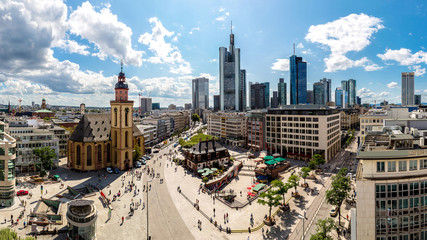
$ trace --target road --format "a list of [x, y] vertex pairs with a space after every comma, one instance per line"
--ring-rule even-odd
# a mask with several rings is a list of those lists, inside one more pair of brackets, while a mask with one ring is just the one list
[[[154, 154], [152, 159], [147, 162], [151, 168], [154, 168], [156, 174], [160, 173], [161, 177], [159, 178], [154, 178], [151, 183], [151, 191], [148, 192], [148, 205], [150, 234], [152, 239], [181, 239], [190, 240], [195, 238], [188, 229], [176, 208], [171, 198], [166, 184], [161, 184], [159, 179], [164, 177], [164, 173], [163, 169], [166, 162], [166, 156], [164, 156], [160, 159], [159, 157], [168, 152], [172, 148], [173, 144], [170, 145], [158, 153]], [[147, 174], [144, 174], [144, 183], [146, 183], [148, 179]], [[155, 164], [153, 160], [158, 159]], [[159, 161], [162, 163], [159, 167]]]

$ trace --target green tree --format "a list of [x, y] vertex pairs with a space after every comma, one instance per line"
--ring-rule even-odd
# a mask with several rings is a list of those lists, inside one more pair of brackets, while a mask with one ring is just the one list
[[192, 114], [191, 119], [193, 123], [194, 124], [196, 123], [194, 122], [199, 122], [200, 120], [200, 116], [196, 113], [194, 114]]
[[286, 203], [285, 195], [292, 186], [288, 183], [283, 183], [283, 182], [279, 180], [275, 180], [271, 182], [271, 186], [276, 189], [276, 193], [280, 195], [282, 195], [283, 201], [282, 205], [284, 206]]
[[330, 218], [326, 218], [328, 219], [319, 219], [317, 223], [316, 224], [317, 228], [316, 229], [316, 234], [312, 235], [310, 238], [310, 240], [330, 240], [334, 239], [332, 237], [328, 235], [334, 226], [334, 220]]
[[0, 239], [9, 240], [16, 240], [20, 239], [25, 240], [33, 240], [36, 238], [32, 237], [19, 238], [17, 233], [12, 229], [8, 228], [4, 228], [0, 230]]
[[55, 152], [51, 147], [47, 146], [46, 147], [38, 148], [34, 149], [34, 154], [39, 158], [41, 165], [41, 174], [42, 176], [42, 172], [47, 169], [52, 169], [53, 165], [53, 159], [57, 158], [57, 156]]
[[304, 179], [304, 183], [306, 183], [306, 177], [310, 176], [309, 175], [309, 172], [312, 170], [308, 167], [304, 167], [302, 168], [301, 169], [300, 174], [303, 179]]
[[313, 162], [317, 165], [319, 166], [324, 164], [327, 161], [322, 157], [323, 156], [319, 154], [315, 154], [313, 157]]
[[339, 222], [340, 225], [341, 212], [340, 214], [340, 207], [345, 199], [347, 198], [351, 189], [351, 184], [350, 179], [346, 176], [347, 172], [347, 168], [342, 168], [337, 175], [333, 176], [330, 190], [326, 190], [326, 199], [328, 203], [338, 208]]
[[272, 188], [269, 188], [268, 190], [260, 194], [257, 202], [262, 205], [267, 205], [269, 208], [269, 214], [268, 221], [272, 222], [271, 215], [271, 213], [272, 207], [276, 207], [276, 206], [280, 205], [280, 200], [283, 198], [275, 192]]
[[138, 144], [135, 144], [134, 148], [133, 149], [133, 161], [135, 161], [139, 160], [142, 155], [141, 149]]
[[297, 192], [297, 187], [299, 184], [300, 178], [296, 175], [295, 174], [291, 175], [288, 179], [288, 183], [290, 184], [290, 186], [295, 188], [295, 192]]
[[309, 162], [308, 166], [311, 170], [315, 170], [317, 167], [317, 165], [315, 161], [313, 160]]

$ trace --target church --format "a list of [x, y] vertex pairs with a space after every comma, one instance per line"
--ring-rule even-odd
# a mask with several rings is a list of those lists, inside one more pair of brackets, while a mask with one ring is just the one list
[[117, 168], [121, 170], [128, 170], [134, 166], [132, 155], [135, 146], [138, 145], [143, 155], [145, 154], [144, 141], [143, 133], [134, 125], [132, 113], [134, 101], [128, 100], [128, 87], [122, 65], [115, 88], [115, 100], [110, 101], [111, 111], [107, 114], [87, 114], [83, 115], [75, 130], [70, 137], [68, 143], [68, 151], [67, 166], [71, 169], [83, 171], [98, 170], [108, 167]]

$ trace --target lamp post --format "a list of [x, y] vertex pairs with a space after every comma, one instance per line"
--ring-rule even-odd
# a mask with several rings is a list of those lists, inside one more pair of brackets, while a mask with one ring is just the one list
[[149, 229], [149, 211], [148, 196], [148, 191], [149, 193], [148, 187], [148, 183], [153, 181], [152, 180], [152, 179], [148, 180], [147, 181], [147, 192], [146, 196], [147, 195], [146, 199], [147, 203], [147, 240], [150, 240]]
[[305, 238], [304, 224], [305, 218], [305, 217], [299, 214], [298, 213], [298, 218], [303, 219], [303, 230], [302, 228], [303, 232], [303, 235], [302, 240], [306, 239]]

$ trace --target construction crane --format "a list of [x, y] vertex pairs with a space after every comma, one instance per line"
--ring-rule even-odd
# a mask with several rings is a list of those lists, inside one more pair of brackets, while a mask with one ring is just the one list
[[19, 104], [19, 110], [18, 110], [20, 114], [22, 112], [22, 108], [21, 105], [22, 99], [20, 99], [18, 100]]

